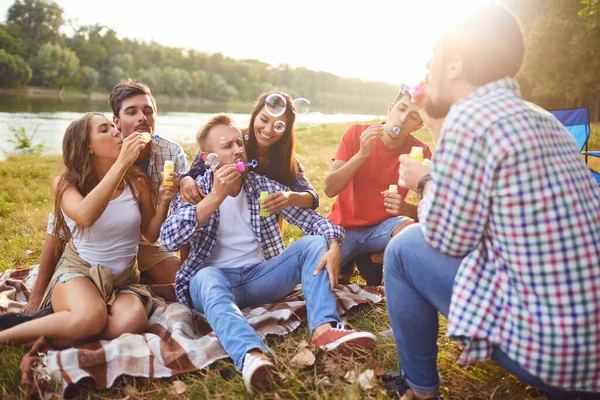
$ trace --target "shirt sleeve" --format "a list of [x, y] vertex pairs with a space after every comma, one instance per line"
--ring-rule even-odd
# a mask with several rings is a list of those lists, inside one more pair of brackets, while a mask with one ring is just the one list
[[[426, 239], [433, 247], [450, 256], [461, 257], [472, 251], [482, 239], [489, 216], [490, 196], [495, 168], [494, 156], [486, 147], [481, 137], [490, 134], [475, 135], [472, 129], [467, 129], [456, 119], [454, 123], [455, 127], [445, 130], [431, 166], [431, 181], [428, 193], [421, 201], [418, 211], [421, 228]], [[452, 127], [452, 121], [447, 125]]]
[[170, 214], [162, 225], [160, 231], [160, 240], [162, 245], [169, 251], [176, 251], [183, 247], [198, 230], [198, 225], [196, 213], [196, 205], [182, 201], [178, 193], [172, 203]]
[[341, 160], [347, 162], [360, 150], [356, 148], [356, 137], [359, 133], [358, 132], [358, 125], [355, 124], [350, 126], [345, 132], [343, 136], [336, 152], [332, 160]]
[[206, 169], [204, 161], [199, 151], [195, 157], [190, 167], [189, 171], [185, 172], [180, 175], [180, 179], [184, 177], [189, 176], [195, 180], [198, 176], [204, 175]]
[[310, 193], [313, 197], [313, 204], [311, 209], [315, 210], [319, 205], [319, 197], [317, 192], [312, 186], [306, 177], [303, 169], [301, 163], [297, 160], [294, 161], [297, 163], [297, 172], [294, 183], [290, 187], [291, 190], [295, 192], [306, 192]]

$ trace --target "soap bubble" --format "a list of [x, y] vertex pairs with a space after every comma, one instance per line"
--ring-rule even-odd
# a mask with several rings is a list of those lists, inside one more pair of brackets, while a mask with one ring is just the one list
[[392, 133], [399, 134], [401, 131], [401, 126], [395, 125], [395, 126], [387, 130], [388, 133]]
[[218, 155], [215, 153], [209, 153], [206, 157], [205, 164], [208, 171], [216, 169], [219, 164]]
[[226, 138], [224, 137], [220, 137], [220, 143], [223, 144], [226, 142]]
[[224, 178], [221, 178], [219, 179], [220, 183], [223, 183], [221, 184], [225, 183], [225, 179]]
[[239, 154], [242, 154], [244, 152], [244, 148], [242, 147], [240, 147], [238, 151]]
[[286, 127], [286, 125], [284, 121], [276, 121], [274, 124], [273, 128], [275, 132], [280, 133], [284, 132]]
[[249, 140], [249, 136], [247, 133], [244, 137], [244, 140], [247, 141]]
[[314, 112], [309, 114], [309, 125], [312, 126], [317, 126], [324, 122], [324, 115], [320, 112]]
[[309, 110], [310, 106], [310, 102], [308, 99], [304, 98], [298, 98], [294, 100], [293, 101], [294, 109], [297, 114], [307, 114]]
[[267, 96], [265, 106], [267, 112], [274, 117], [279, 117], [285, 113], [286, 107], [286, 100], [281, 94], [277, 93], [272, 93]]

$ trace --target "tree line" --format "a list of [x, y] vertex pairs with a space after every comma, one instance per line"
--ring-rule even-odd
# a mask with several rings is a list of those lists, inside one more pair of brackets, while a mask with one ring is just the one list
[[[275, 66], [253, 59], [237, 60], [215, 53], [210, 54], [198, 51], [166, 46], [157, 43], [118, 38], [116, 30], [100, 24], [75, 27], [72, 36], [59, 32], [66, 22], [62, 8], [51, 0], [16, 0], [9, 9], [4, 23], [0, 25], [0, 87], [7, 88], [29, 85], [61, 89], [67, 87], [88, 91], [95, 90], [109, 91], [122, 78], [132, 77], [148, 83], [156, 94], [185, 98], [197, 98], [218, 101], [252, 101], [261, 91], [278, 88], [295, 97], [305, 97], [322, 110], [356, 112], [381, 112], [381, 107], [395, 97], [398, 88], [393, 84], [340, 77], [330, 73], [283, 65]], [[503, 0], [502, 2], [520, 17], [528, 38], [525, 63], [518, 78], [524, 97], [550, 109], [586, 106], [590, 108], [594, 121], [600, 119], [600, 0]]]

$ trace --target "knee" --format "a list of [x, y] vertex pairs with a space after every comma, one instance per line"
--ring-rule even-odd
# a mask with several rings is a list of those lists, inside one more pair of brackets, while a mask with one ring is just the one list
[[405, 260], [407, 255], [412, 254], [419, 251], [419, 242], [424, 240], [419, 224], [412, 224], [404, 229], [397, 235], [392, 238], [386, 247], [384, 255], [384, 278], [390, 274], [395, 274], [402, 270], [405, 266]]
[[103, 303], [98, 303], [98, 305], [90, 306], [80, 310], [70, 310], [71, 316], [69, 323], [68, 331], [72, 333], [71, 338], [76, 341], [83, 340], [100, 334], [104, 329], [107, 323], [108, 315], [106, 305]]
[[139, 304], [129, 307], [126, 313], [121, 313], [118, 315], [113, 317], [109, 317], [109, 322], [112, 326], [110, 330], [110, 335], [113, 337], [108, 337], [105, 339], [110, 339], [118, 337], [125, 333], [140, 334], [144, 332], [146, 328], [148, 320], [145, 309], [140, 300]]
[[325, 237], [318, 235], [310, 235], [302, 237], [296, 241], [296, 245], [303, 246], [303, 249], [308, 251], [325, 252], [328, 250], [328, 245], [327, 240]]
[[202, 303], [205, 303], [204, 299], [209, 300], [214, 297], [218, 297], [218, 292], [228, 288], [228, 282], [221, 271], [217, 268], [213, 267], [204, 267], [194, 275], [190, 281], [190, 294], [193, 298], [202, 299]]

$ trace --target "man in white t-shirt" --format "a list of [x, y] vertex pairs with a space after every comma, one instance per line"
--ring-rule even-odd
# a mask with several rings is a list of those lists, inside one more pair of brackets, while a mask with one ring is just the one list
[[[227, 114], [220, 114], [210, 119], [196, 136], [204, 160], [212, 152], [218, 156], [219, 166], [212, 172], [200, 176], [195, 180], [204, 193], [209, 193], [197, 205], [182, 201], [179, 195], [175, 198], [170, 215], [161, 228], [161, 241], [168, 250], [175, 251], [186, 243], [190, 243], [190, 253], [177, 273], [175, 287], [177, 300], [204, 314], [227, 352], [242, 373], [247, 390], [263, 381], [275, 366], [268, 357], [272, 352], [245, 319], [239, 308], [276, 302], [285, 297], [297, 284], [302, 283], [307, 305], [307, 318], [312, 337], [312, 344], [328, 351], [374, 349], [375, 336], [370, 333], [345, 329], [338, 314], [333, 288], [337, 284], [341, 245], [344, 237], [344, 230], [312, 210], [291, 206], [268, 216], [260, 216], [260, 194], [265, 191], [272, 193], [286, 189], [280, 184], [253, 172], [240, 172], [234, 163], [246, 163], [241, 133]], [[306, 235], [285, 249], [278, 224], [278, 215], [301, 228]]]

